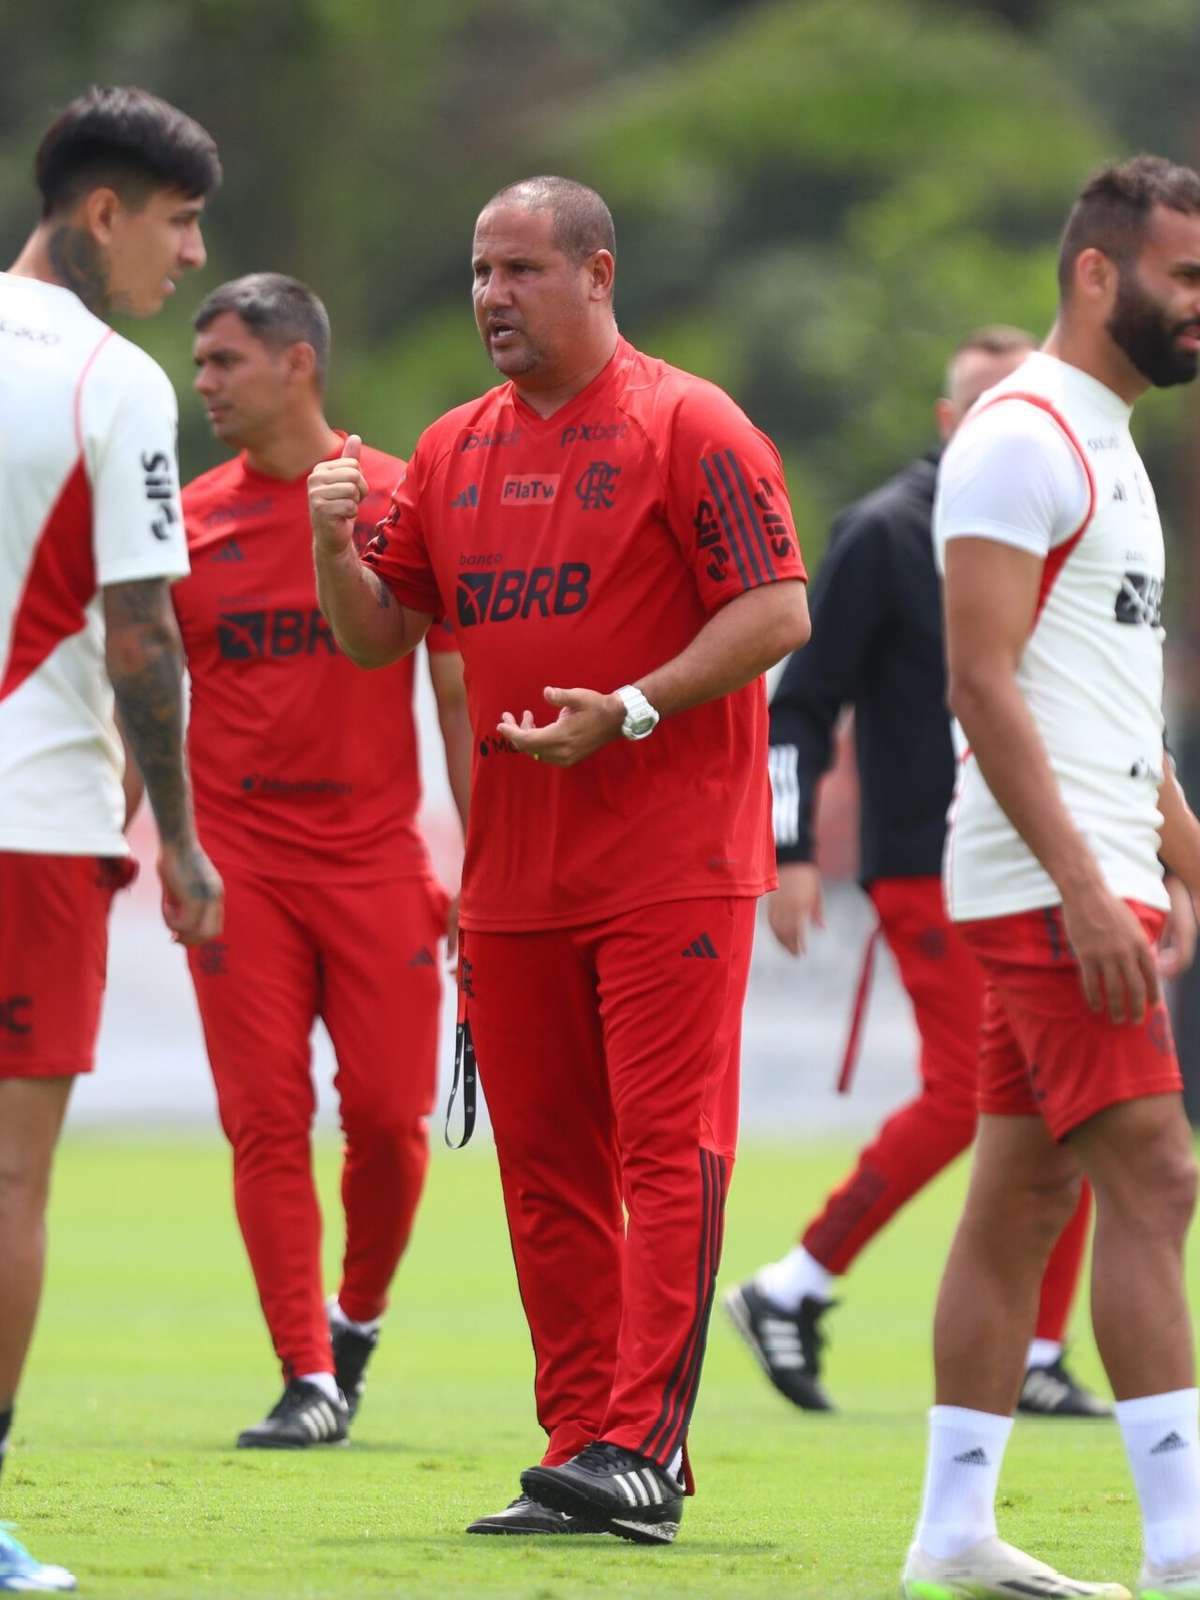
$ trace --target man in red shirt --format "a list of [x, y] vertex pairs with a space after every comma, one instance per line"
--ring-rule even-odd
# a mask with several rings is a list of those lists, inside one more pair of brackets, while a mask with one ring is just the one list
[[[757, 897], [774, 883], [762, 671], [808, 637], [804, 579], [777, 451], [720, 389], [633, 350], [613, 320], [614, 238], [609, 210], [595, 192], [562, 178], [537, 178], [501, 191], [477, 219], [473, 257], [475, 315], [487, 351], [507, 381], [426, 430], [379, 533], [360, 561], [352, 535], [369, 484], [352, 452], [316, 468], [310, 483], [319, 595], [344, 650], [363, 665], [380, 666], [414, 648], [434, 617], [451, 616], [466, 661], [475, 757], [462, 905], [461, 1002], [488, 1095], [522, 1299], [534, 1341], [538, 1417], [550, 1439], [542, 1464], [522, 1474], [523, 1497], [474, 1532], [610, 1531], [642, 1543], [673, 1539], [690, 1479], [683, 1448], [699, 1382], [736, 1134], [740, 1025]], [[555, 719], [537, 727], [531, 707], [542, 702]]]
[[[296, 1448], [346, 1439], [395, 1270], [409, 1236], [427, 1165], [426, 1119], [435, 1090], [440, 981], [436, 952], [448, 911], [415, 823], [420, 797], [411, 658], [369, 681], [340, 654], [316, 603], [304, 480], [315, 462], [340, 453], [344, 440], [325, 420], [322, 396], [330, 340], [325, 307], [302, 283], [274, 274], [256, 274], [221, 286], [206, 299], [195, 318], [196, 384], [215, 434], [240, 454], [187, 485], [182, 498], [193, 574], [173, 591], [193, 686], [188, 736], [200, 836], [228, 879], [224, 937], [192, 952], [190, 964], [225, 1131], [232, 1145], [237, 1214], [286, 1387], [270, 1416], [238, 1437], [242, 1447]], [[315, 1104], [308, 1038], [318, 1015], [333, 1038], [345, 1155], [342, 1182], [346, 1243], [340, 1291], [325, 1310], [320, 1265], [321, 1220], [311, 1170], [310, 1128]], [[465, 821], [471, 749], [460, 656], [447, 629], [430, 634], [430, 661], [452, 786]], [[405, 465], [396, 458], [367, 448], [360, 461], [366, 486], [359, 537], [368, 533]]]

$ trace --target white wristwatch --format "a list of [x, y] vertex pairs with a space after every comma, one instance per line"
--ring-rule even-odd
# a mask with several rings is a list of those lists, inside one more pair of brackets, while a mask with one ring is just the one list
[[639, 689], [631, 685], [626, 685], [614, 691], [625, 707], [626, 714], [621, 727], [621, 733], [625, 738], [636, 741], [649, 737], [660, 720], [660, 714], [650, 703]]

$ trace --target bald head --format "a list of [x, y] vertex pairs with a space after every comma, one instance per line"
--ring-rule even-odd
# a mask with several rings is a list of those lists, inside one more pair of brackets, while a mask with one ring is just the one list
[[596, 191], [573, 180], [557, 176], [539, 176], [518, 181], [498, 191], [484, 207], [485, 212], [495, 207], [508, 206], [530, 211], [546, 211], [552, 216], [552, 244], [575, 264], [580, 264], [602, 249], [615, 257], [615, 229], [608, 206]]
[[1027, 331], [1007, 325], [997, 324], [975, 329], [960, 341], [947, 364], [944, 397], [937, 402], [936, 413], [942, 440], [948, 440], [978, 398], [986, 391], [1009, 375], [1036, 347], [1036, 341]]

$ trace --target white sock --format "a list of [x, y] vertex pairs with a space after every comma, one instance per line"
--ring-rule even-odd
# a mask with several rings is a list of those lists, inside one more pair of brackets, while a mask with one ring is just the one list
[[1011, 1417], [965, 1408], [936, 1405], [929, 1411], [929, 1441], [922, 1509], [915, 1539], [921, 1549], [936, 1560], [955, 1557], [982, 1539], [996, 1534], [995, 1499], [1004, 1451], [1014, 1422]]
[[803, 1299], [810, 1297], [826, 1302], [830, 1300], [835, 1277], [801, 1245], [797, 1245], [783, 1258], [760, 1269], [754, 1280], [758, 1289], [783, 1310], [794, 1313], [798, 1310]]
[[1197, 1389], [1193, 1388], [1118, 1402], [1115, 1407], [1142, 1511], [1145, 1552], [1154, 1564], [1177, 1563], [1200, 1552], [1200, 1408]]
[[682, 1483], [683, 1450], [681, 1446], [674, 1454], [669, 1464], [668, 1469], [671, 1476], [675, 1478], [678, 1482]]
[[367, 1337], [374, 1335], [380, 1329], [383, 1320], [382, 1316], [366, 1322], [358, 1322], [348, 1317], [342, 1309], [338, 1300], [334, 1298], [328, 1302], [329, 1316], [339, 1324]]
[[333, 1402], [338, 1401], [339, 1393], [334, 1374], [330, 1372], [314, 1372], [300, 1375], [300, 1381], [311, 1384], [319, 1388], [326, 1398]]
[[1058, 1341], [1039, 1338], [1034, 1338], [1030, 1343], [1027, 1355], [1026, 1368], [1047, 1368], [1059, 1360], [1063, 1353], [1063, 1344]]

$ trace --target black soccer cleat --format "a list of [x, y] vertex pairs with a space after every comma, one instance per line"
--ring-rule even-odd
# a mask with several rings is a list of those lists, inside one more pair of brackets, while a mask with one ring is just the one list
[[834, 1411], [834, 1404], [820, 1381], [821, 1355], [826, 1339], [819, 1328], [820, 1319], [836, 1303], [805, 1296], [796, 1312], [785, 1311], [761, 1292], [752, 1279], [728, 1291], [722, 1299], [729, 1318], [777, 1390], [800, 1409], [817, 1412]]
[[303, 1449], [318, 1445], [346, 1443], [348, 1435], [349, 1410], [343, 1397], [331, 1402], [318, 1385], [293, 1378], [287, 1385], [278, 1403], [261, 1423], [242, 1432], [237, 1439], [237, 1448], [280, 1449]]
[[379, 1330], [366, 1335], [330, 1313], [329, 1323], [336, 1382], [346, 1400], [348, 1408], [348, 1421], [353, 1421], [358, 1412], [365, 1383], [365, 1370], [379, 1340]]
[[584, 1524], [582, 1520], [553, 1509], [522, 1494], [501, 1511], [480, 1518], [470, 1524], [465, 1531], [470, 1534], [510, 1536], [519, 1535], [557, 1535], [602, 1531], [593, 1526]]
[[1062, 1356], [1049, 1365], [1030, 1367], [1025, 1374], [1017, 1408], [1021, 1414], [1068, 1419], [1100, 1419], [1113, 1417], [1113, 1410], [1106, 1402], [1078, 1382], [1065, 1366]]
[[532, 1500], [590, 1524], [588, 1531], [607, 1532], [639, 1544], [667, 1544], [677, 1536], [683, 1509], [683, 1487], [671, 1475], [648, 1458], [605, 1440], [590, 1444], [564, 1464], [555, 1467], [538, 1465], [521, 1473], [521, 1487]]

